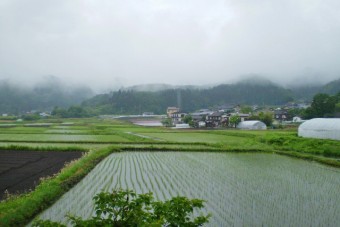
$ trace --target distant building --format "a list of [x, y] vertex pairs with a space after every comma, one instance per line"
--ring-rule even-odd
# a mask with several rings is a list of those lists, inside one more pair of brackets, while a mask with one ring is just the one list
[[278, 121], [287, 121], [289, 117], [289, 115], [287, 111], [285, 110], [275, 110], [274, 113], [274, 119]]
[[43, 112], [39, 114], [41, 117], [50, 117], [51, 115], [47, 113]]
[[190, 128], [189, 124], [177, 124], [176, 123], [175, 128], [179, 129], [183, 129]]
[[167, 110], [167, 115], [170, 119], [171, 118], [171, 114], [179, 112], [181, 110], [177, 107], [168, 107]]
[[220, 126], [222, 121], [222, 117], [223, 113], [221, 112], [215, 112], [211, 114], [206, 116], [206, 125], [209, 127], [216, 127]]
[[293, 117], [293, 118], [292, 122], [297, 123], [304, 122], [304, 120], [302, 120], [302, 118], [298, 116], [297, 116]]
[[240, 117], [241, 122], [248, 120], [250, 116], [250, 114], [238, 113], [233, 113], [229, 114], [229, 119], [231, 116], [235, 116], [236, 115]]
[[233, 104], [225, 104], [223, 105], [217, 107], [217, 108], [220, 112], [224, 112], [229, 113], [234, 111], [235, 105]]
[[141, 115], [144, 116], [151, 116], [155, 114], [152, 112], [145, 112]]
[[176, 112], [175, 113], [171, 113], [170, 115], [171, 121], [172, 119], [172, 124], [174, 125], [178, 124], [182, 124], [183, 122], [183, 118], [187, 115], [186, 113]]
[[206, 127], [206, 122], [202, 121], [200, 121], [197, 123], [198, 127], [199, 128]]

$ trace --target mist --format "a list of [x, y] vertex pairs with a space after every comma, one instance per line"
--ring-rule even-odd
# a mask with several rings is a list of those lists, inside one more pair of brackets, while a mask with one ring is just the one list
[[24, 84], [35, 84], [47, 75], [54, 75], [67, 83], [86, 85], [96, 90], [114, 89], [139, 84], [157, 83], [179, 85], [199, 85], [225, 83], [236, 81], [245, 75], [254, 74], [261, 75], [275, 82], [282, 84], [311, 83], [324, 83], [340, 77], [340, 65], [338, 61], [340, 54], [340, 2], [336, 0], [320, 0], [254, 1], [243, 0], [237, 1], [225, 0], [205, 1], [207, 0], [169, 1], [151, 0], [141, 1], [105, 0], [99, 1], [81, 0], [69, 1], [35, 0], [29, 1], [1, 0], [0, 8], [0, 79], [9, 79]]
[[31, 112], [51, 111], [55, 107], [69, 107], [73, 105], [80, 105], [82, 101], [86, 100], [94, 95], [93, 91], [89, 87], [67, 84], [56, 77], [51, 75], [45, 77], [35, 84], [26, 84], [14, 82], [15, 81], [9, 79], [5, 80], [0, 80], [0, 114], [19, 114]]

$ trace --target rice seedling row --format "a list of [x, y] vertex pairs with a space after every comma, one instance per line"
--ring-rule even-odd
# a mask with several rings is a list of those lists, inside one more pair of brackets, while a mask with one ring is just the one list
[[[206, 210], [214, 215], [209, 225], [215, 226], [228, 224], [232, 225], [259, 226], [291, 225], [296, 226], [336, 226], [340, 221], [340, 199], [337, 195], [340, 188], [340, 173], [338, 169], [323, 166], [289, 158], [270, 154], [242, 154], [163, 152], [141, 153], [126, 152], [113, 154], [103, 161], [82, 181], [52, 207], [42, 214], [41, 218], [50, 218], [64, 221], [65, 212], [75, 212], [85, 218], [91, 216], [93, 211], [93, 205], [83, 200], [89, 201], [95, 194], [103, 189], [108, 190], [116, 188], [128, 188], [140, 193], [152, 191], [157, 199], [164, 200], [176, 195], [207, 199]], [[84, 202], [79, 203], [78, 199]]]

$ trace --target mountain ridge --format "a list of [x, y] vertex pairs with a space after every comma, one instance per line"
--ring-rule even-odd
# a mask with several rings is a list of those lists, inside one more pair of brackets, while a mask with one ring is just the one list
[[194, 111], [201, 108], [206, 108], [215, 107], [227, 104], [264, 105], [282, 105], [291, 101], [305, 101], [310, 102], [316, 93], [325, 93], [333, 95], [340, 91], [340, 79], [332, 81], [324, 85], [285, 87], [275, 83], [267, 79], [256, 76], [244, 79], [234, 83], [202, 86], [188, 85], [147, 84], [134, 86], [119, 90], [96, 95], [88, 88], [84, 87], [72, 87], [52, 78], [31, 88], [26, 88], [9, 82], [4, 80], [0, 82], [0, 114], [8, 113], [15, 114], [36, 110], [45, 111], [50, 111], [56, 106], [67, 108], [72, 105], [81, 105], [86, 108], [93, 109], [95, 114], [139, 114], [145, 112], [163, 113], [168, 106], [181, 106], [184, 111]]

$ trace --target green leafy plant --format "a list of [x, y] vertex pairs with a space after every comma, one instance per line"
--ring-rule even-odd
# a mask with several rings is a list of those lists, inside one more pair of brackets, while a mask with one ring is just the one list
[[[118, 190], [111, 193], [105, 192], [101, 192], [94, 197], [95, 205], [95, 215], [91, 219], [85, 220], [79, 217], [71, 215], [67, 215], [73, 226], [157, 226], [167, 226], [171, 227], [176, 226], [188, 226], [192, 227], [197, 226], [201, 226], [209, 221], [211, 214], [193, 217], [193, 213], [196, 208], [200, 209], [204, 207], [204, 201], [199, 199], [189, 199], [185, 197], [174, 197], [166, 201], [154, 201], [153, 193], [137, 194], [130, 190]], [[66, 226], [60, 223], [47, 220], [36, 220], [32, 225], [36, 227], [59, 226]]]
[[161, 121], [161, 122], [165, 127], [169, 127], [173, 126], [173, 124], [171, 118], [166, 118]]
[[241, 119], [238, 115], [234, 115], [230, 117], [229, 122], [230, 126], [231, 126], [236, 128], [237, 124], [241, 122]]

